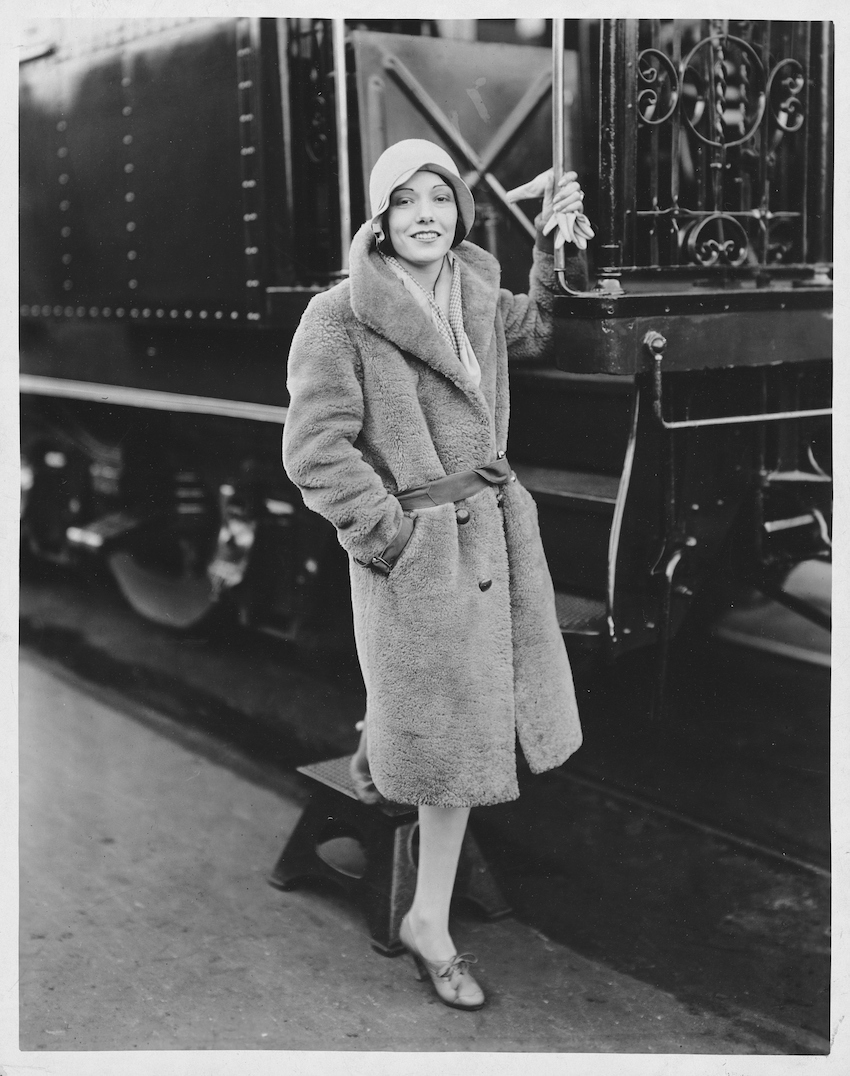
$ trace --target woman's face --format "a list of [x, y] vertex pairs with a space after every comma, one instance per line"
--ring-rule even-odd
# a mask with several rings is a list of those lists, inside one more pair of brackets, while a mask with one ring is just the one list
[[393, 190], [387, 215], [387, 232], [397, 258], [405, 267], [422, 270], [441, 262], [454, 241], [458, 215], [453, 189], [440, 175], [427, 171], [418, 171], [401, 186]]

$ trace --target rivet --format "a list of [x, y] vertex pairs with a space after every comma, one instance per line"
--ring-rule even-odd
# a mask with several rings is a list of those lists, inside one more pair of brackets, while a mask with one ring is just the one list
[[250, 179], [248, 180], [243, 180], [241, 184], [244, 189], [251, 189], [256, 187], [256, 180]]
[[58, 182], [62, 185], [68, 184], [69, 178], [68, 174], [64, 173], [58, 177]]
[[479, 589], [483, 592], [488, 590], [492, 585], [492, 579], [487, 579], [479, 582]]
[[246, 282], [246, 287], [251, 288], [255, 288], [259, 286], [259, 280], [255, 279], [247, 279]]
[[240, 115], [239, 120], [242, 123], [247, 123], [251, 122], [254, 118], [253, 113], [247, 113]]
[[243, 215], [243, 221], [247, 222], [251, 222], [257, 220], [257, 213], [247, 213]]
[[70, 201], [66, 200], [62, 200], [59, 204], [60, 211], [65, 212], [69, 209], [70, 205]]
[[254, 246], [250, 246], [245, 248], [245, 254], [251, 256], [249, 255], [254, 255], [258, 253], [258, 247]]
[[236, 320], [234, 319], [238, 319], [239, 315], [237, 311], [232, 311], [230, 315], [231, 319]]
[[698, 543], [697, 538], [693, 536], [688, 536], [685, 540], [685, 545], [688, 547], [695, 547]]
[[137, 257], [137, 253], [134, 249], [127, 252], [127, 256], [128, 260], [135, 260]]
[[127, 223], [126, 228], [127, 231], [132, 232], [135, 230], [136, 226], [135, 222], [131, 221]]
[[238, 87], [240, 90], [249, 89], [253, 86], [253, 80], [246, 80], [239, 82]]
[[137, 308], [134, 308], [130, 310], [131, 317], [136, 318], [139, 316], [139, 312]]
[[110, 307], [105, 307], [102, 311], [102, 316], [106, 317], [110, 317], [112, 312]]
[[46, 305], [42, 307], [41, 312], [43, 316], [49, 316], [51, 312], [51, 308]]
[[53, 307], [53, 311], [52, 312], [54, 316], [60, 316], [62, 312], [62, 307], [57, 305]]
[[132, 81], [130, 77], [126, 76], [121, 79], [121, 86], [125, 88], [130, 86]]
[[88, 312], [89, 316], [94, 317], [98, 316], [98, 308], [95, 307], [91, 307]]
[[67, 157], [68, 153], [67, 147], [60, 147], [57, 151], [57, 155], [59, 158], [63, 158]]
[[127, 192], [124, 197], [125, 197], [125, 201], [129, 202], [133, 202], [135, 198], [135, 194], [132, 192]]
[[128, 285], [130, 289], [134, 289], [137, 288], [138, 284], [137, 280], [133, 279], [132, 279], [128, 281]]
[[123, 317], [125, 313], [124, 307], [123, 309], [119, 307], [116, 311], [116, 316], [119, 317]]
[[160, 308], [156, 310], [156, 315], [159, 319], [160, 318], [164, 317], [165, 313], [164, 309]]
[[130, 116], [132, 113], [132, 106], [124, 106], [122, 110], [122, 115], [126, 117]]
[[150, 346], [152, 347], [148, 347], [146, 353], [148, 357], [155, 357], [157, 353], [156, 347]]
[[66, 280], [63, 282], [63, 286], [64, 290], [70, 290], [73, 286], [73, 284], [71, 280]]
[[128, 174], [134, 172], [134, 164], [130, 163], [126, 163], [124, 167], [124, 171]]
[[178, 312], [179, 311], [171, 309], [170, 314], [171, 318], [177, 318], [178, 316]]
[[67, 306], [64, 309], [64, 315], [67, 317], [72, 317], [74, 313], [73, 307]]
[[83, 317], [85, 314], [85, 308], [80, 306], [76, 309], [76, 313], [78, 317]]
[[63, 264], [68, 265], [72, 260], [72, 255], [68, 253], [62, 255], [62, 260]]
[[626, 626], [623, 630], [623, 634], [626, 635], [630, 635], [631, 633], [631, 628], [627, 627]]
[[128, 145], [132, 144], [133, 140], [133, 136], [128, 134], [122, 137], [123, 144]]
[[151, 309], [149, 308], [145, 308], [142, 312], [143, 317], [147, 317], [146, 318], [151, 316]]
[[71, 234], [71, 228], [68, 226], [63, 226], [60, 231], [61, 236], [65, 238], [69, 237]]
[[187, 310], [183, 313], [186, 318], [190, 318], [193, 316], [193, 312], [191, 310]]
[[202, 310], [199, 315], [202, 319], [206, 319], [208, 315], [208, 313], [206, 310]]
[[64, 132], [67, 128], [67, 121], [61, 119], [56, 126], [57, 131]]
[[699, 507], [700, 507], [698, 503], [693, 503], [691, 506], [691, 510], [694, 511], [699, 511]]
[[20, 309], [21, 316], [28, 316], [30, 307], [23, 304]]

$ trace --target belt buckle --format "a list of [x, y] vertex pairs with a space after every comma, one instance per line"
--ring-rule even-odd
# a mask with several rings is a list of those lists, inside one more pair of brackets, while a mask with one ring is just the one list
[[374, 556], [369, 563], [370, 568], [377, 573], [386, 576], [390, 574], [392, 567], [382, 556]]

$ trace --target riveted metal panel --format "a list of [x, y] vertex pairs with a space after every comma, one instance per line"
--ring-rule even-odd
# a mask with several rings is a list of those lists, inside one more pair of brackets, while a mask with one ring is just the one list
[[255, 212], [261, 229], [259, 198], [247, 206], [244, 159], [251, 152], [254, 173], [261, 169], [259, 124], [242, 118], [254, 114], [251, 37], [240, 24], [251, 20], [201, 19], [150, 24], [141, 19], [88, 37], [60, 34], [55, 51], [23, 66], [21, 98], [22, 258], [21, 303], [32, 314], [168, 322], [206, 319], [240, 323], [261, 306], [252, 292], [262, 293], [262, 261], [246, 255], [246, 212]]

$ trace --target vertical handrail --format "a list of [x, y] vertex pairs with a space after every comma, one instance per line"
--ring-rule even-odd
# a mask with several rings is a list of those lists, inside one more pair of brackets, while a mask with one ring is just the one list
[[604, 19], [601, 26], [600, 43], [600, 107], [599, 208], [599, 242], [597, 257], [600, 269], [615, 274], [621, 263], [621, 251], [618, 236], [619, 211], [617, 184], [619, 160], [618, 139], [620, 100], [620, 73], [617, 66], [623, 61], [618, 40], [620, 33], [620, 20]]
[[294, 244], [294, 202], [292, 142], [293, 138], [289, 56], [290, 42], [289, 19], [279, 17], [276, 21], [279, 83], [280, 91], [284, 164], [284, 176], [287, 238], [291, 250]]
[[340, 222], [341, 273], [347, 274], [349, 266], [349, 250], [351, 242], [352, 224], [349, 167], [349, 136], [344, 19], [332, 19], [332, 47], [334, 67], [335, 104]]
[[[564, 18], [552, 18], [552, 87], [553, 97], [552, 120], [552, 153], [555, 190], [557, 188], [563, 174], [565, 157], [564, 132]], [[555, 272], [564, 272], [566, 264], [565, 246], [555, 248]]]

